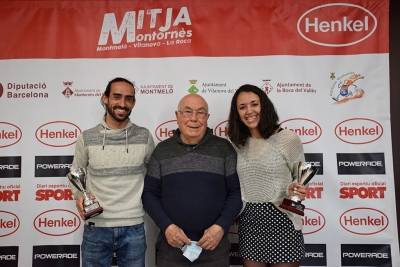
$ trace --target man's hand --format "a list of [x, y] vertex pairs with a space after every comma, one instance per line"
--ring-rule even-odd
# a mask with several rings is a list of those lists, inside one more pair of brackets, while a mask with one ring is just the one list
[[202, 247], [203, 249], [210, 250], [214, 250], [218, 245], [220, 241], [224, 234], [224, 229], [220, 226], [215, 224], [210, 227], [204, 231], [204, 235], [203, 236], [197, 243], [197, 245]]
[[173, 247], [179, 247], [184, 245], [185, 244], [189, 245], [191, 244], [190, 240], [183, 231], [183, 230], [176, 225], [174, 224], [172, 224], [168, 226], [165, 232], [165, 235], [170, 246], [171, 245]]
[[[76, 207], [80, 215], [83, 220], [84, 221], [85, 221], [85, 217], [84, 214], [85, 214], [83, 206], [84, 201], [84, 197], [82, 196], [80, 197], [76, 200]], [[91, 194], [89, 194], [90, 199], [94, 200], [95, 198], [95, 196]]]

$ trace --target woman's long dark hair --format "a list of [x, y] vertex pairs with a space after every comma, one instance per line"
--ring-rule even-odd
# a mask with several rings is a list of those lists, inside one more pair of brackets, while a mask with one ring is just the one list
[[239, 147], [243, 146], [250, 135], [250, 132], [248, 128], [240, 119], [239, 114], [237, 110], [237, 99], [239, 94], [243, 92], [251, 92], [257, 95], [260, 99], [261, 111], [259, 115], [260, 119], [257, 127], [262, 137], [266, 139], [270, 137], [279, 126], [279, 118], [275, 108], [273, 104], [268, 97], [265, 92], [256, 86], [248, 84], [245, 84], [238, 88], [235, 93], [232, 99], [231, 104], [229, 117], [228, 122], [228, 135], [232, 143]]

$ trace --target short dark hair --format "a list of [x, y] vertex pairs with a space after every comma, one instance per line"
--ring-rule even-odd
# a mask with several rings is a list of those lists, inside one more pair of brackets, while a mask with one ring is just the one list
[[[108, 97], [110, 96], [111, 89], [111, 85], [116, 82], [123, 82], [127, 83], [133, 87], [134, 89], [134, 101], [135, 99], [135, 88], [134, 84], [130, 81], [124, 78], [120, 77], [116, 77], [110, 81], [109, 82], [106, 87], [106, 90], [104, 91], [104, 95]], [[100, 101], [103, 107], [106, 109], [105, 105], [101, 97]]]
[[279, 117], [273, 104], [265, 92], [258, 87], [250, 84], [246, 84], [239, 87], [236, 91], [232, 99], [231, 104], [228, 122], [228, 136], [232, 142], [238, 147], [245, 145], [247, 139], [250, 135], [250, 132], [248, 128], [240, 119], [239, 114], [237, 110], [237, 99], [240, 93], [245, 92], [251, 92], [257, 95], [260, 99], [261, 110], [260, 115], [260, 119], [257, 127], [262, 137], [265, 139], [269, 138], [274, 132], [278, 128], [280, 127], [279, 121]]

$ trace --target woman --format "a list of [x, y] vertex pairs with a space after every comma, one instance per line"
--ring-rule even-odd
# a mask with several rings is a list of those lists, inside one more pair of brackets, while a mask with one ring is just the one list
[[297, 194], [302, 201], [305, 197], [306, 187], [292, 181], [293, 167], [296, 163], [305, 161], [301, 140], [293, 131], [281, 129], [279, 119], [273, 104], [262, 90], [252, 85], [243, 85], [235, 93], [232, 99], [228, 124], [228, 135], [238, 153], [237, 168], [240, 182], [243, 201], [246, 205], [239, 217], [239, 254], [243, 259], [243, 267], [263, 267], [267, 266], [292, 267], [300, 266], [300, 262], [304, 257], [305, 253], [303, 236], [301, 231], [302, 227], [301, 216], [280, 208], [283, 199], [293, 194]]

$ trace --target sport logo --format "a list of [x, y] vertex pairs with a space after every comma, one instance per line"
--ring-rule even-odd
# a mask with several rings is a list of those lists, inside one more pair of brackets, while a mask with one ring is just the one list
[[20, 225], [20, 221], [18, 217], [13, 213], [6, 211], [0, 210], [0, 238], [3, 237], [10, 235], [16, 232], [18, 229]]
[[54, 121], [41, 125], [36, 131], [36, 139], [41, 143], [48, 146], [55, 147], [62, 147], [69, 146], [75, 144], [78, 136], [82, 131], [78, 126], [72, 123], [63, 121]]
[[370, 208], [356, 208], [345, 211], [340, 217], [340, 223], [343, 228], [347, 231], [354, 234], [361, 235], [371, 235], [376, 234], [386, 229], [389, 223], [388, 217], [382, 212], [378, 210]]
[[353, 144], [367, 144], [373, 142], [377, 140], [381, 137], [383, 133], [383, 129], [382, 125], [375, 121], [370, 119], [364, 118], [354, 118], [350, 119], [340, 122], [335, 128], [335, 134], [338, 139], [346, 143]]
[[68, 210], [58, 209], [53, 209], [55, 210], [50, 210], [43, 212], [36, 217], [34, 221], [34, 226], [37, 231], [43, 234], [53, 236], [61, 236], [68, 235], [74, 232], [79, 229], [81, 222], [79, 216], [72, 212]]
[[322, 134], [322, 128], [315, 122], [311, 120], [303, 118], [292, 118], [294, 119], [289, 119], [284, 121], [280, 123], [282, 126], [282, 128], [291, 130], [300, 136], [301, 139], [303, 144], [308, 144], [317, 140]]
[[338, 3], [329, 4], [318, 6], [307, 11], [300, 17], [297, 23], [297, 29], [300, 35], [306, 40], [317, 45], [335, 47], [341, 47], [353, 45], [363, 41], [373, 34], [377, 27], [377, 19], [371, 12], [363, 7], [354, 4]]
[[172, 136], [173, 136], [173, 130], [177, 128], [177, 121], [175, 120], [171, 120], [163, 123], [156, 128], [155, 133], [156, 138], [160, 141], [162, 141]]
[[3, 148], [11, 146], [17, 143], [21, 140], [22, 136], [22, 132], [20, 128], [17, 126], [13, 124], [6, 122], [0, 122], [0, 148]]

